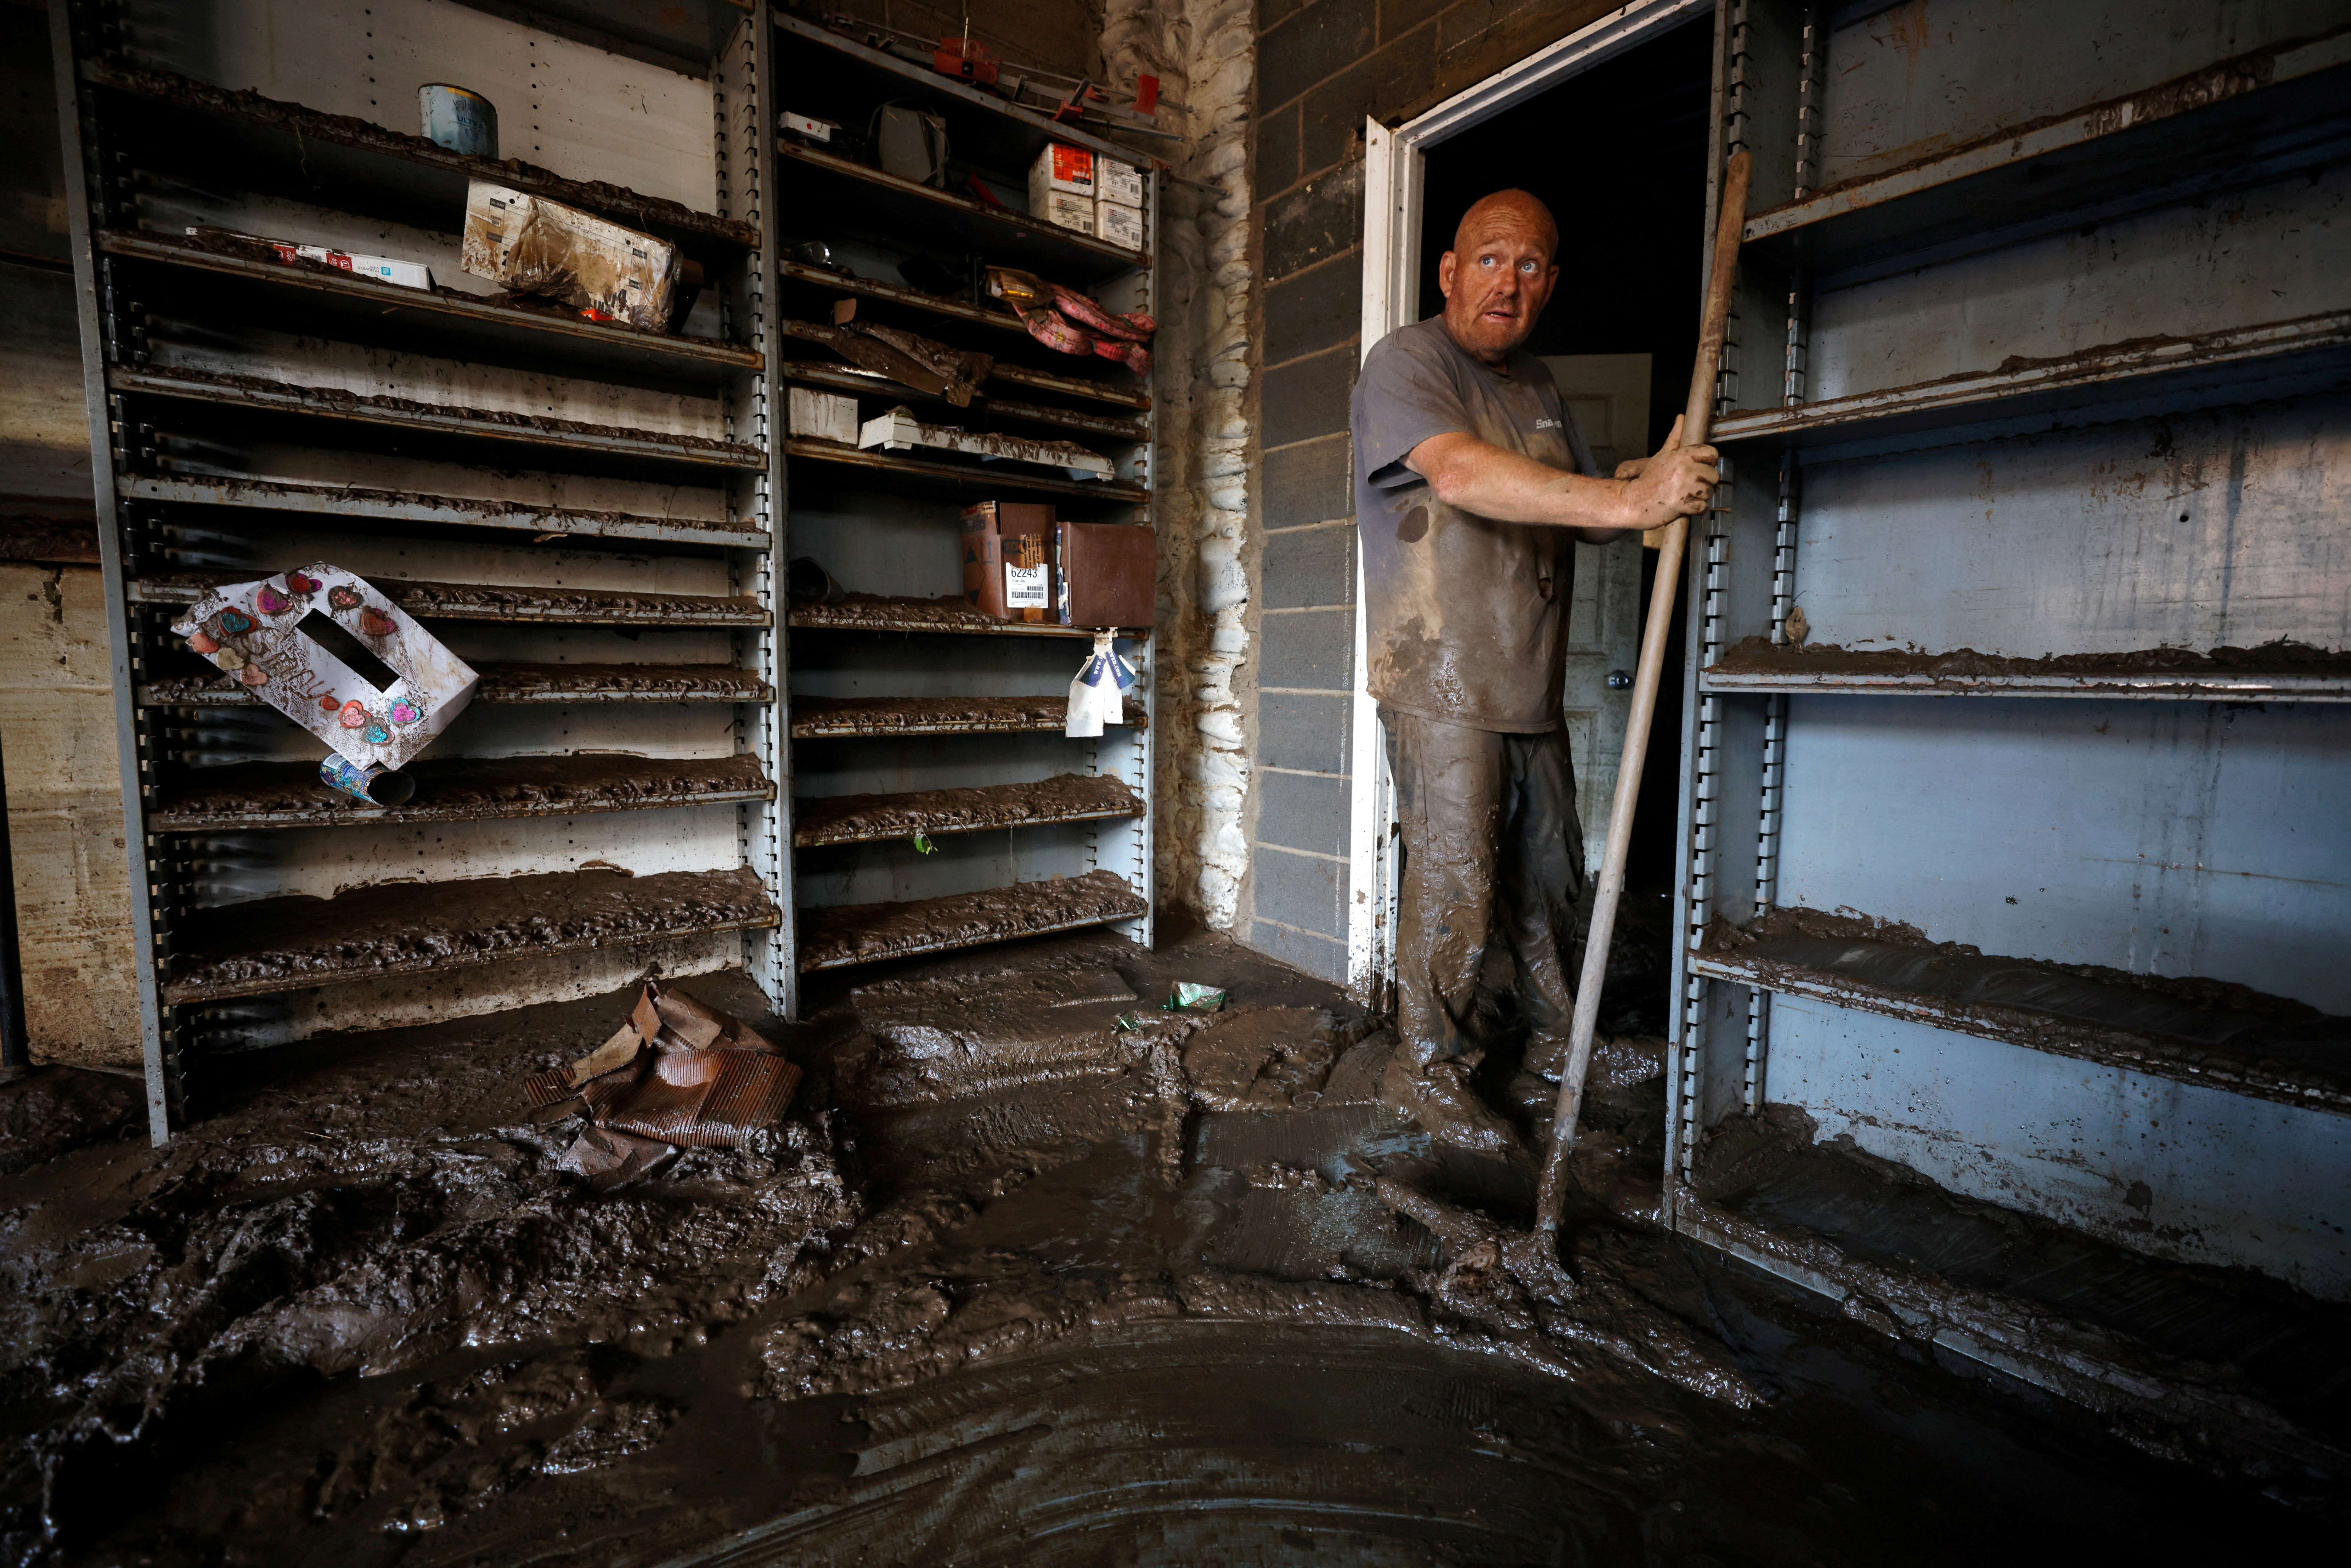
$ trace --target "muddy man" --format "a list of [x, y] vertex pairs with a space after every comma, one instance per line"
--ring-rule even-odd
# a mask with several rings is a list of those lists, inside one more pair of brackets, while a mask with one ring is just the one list
[[1556, 285], [1558, 229], [1543, 203], [1516, 189], [1486, 196], [1468, 209], [1438, 267], [1444, 314], [1391, 332], [1367, 356], [1353, 397], [1354, 498], [1367, 601], [1370, 692], [1380, 706], [1404, 846], [1396, 951], [1399, 1051], [1385, 1092], [1442, 1136], [1473, 1146], [1508, 1148], [1516, 1139], [1462, 1081], [1479, 1046], [1473, 1028], [1479, 977], [1489, 942], [1499, 933], [1515, 957], [1521, 1014], [1533, 1030], [1529, 1059], [1561, 1051], [1573, 1011], [1568, 971], [1574, 905], [1583, 888], [1582, 836], [1562, 720], [1563, 648], [1575, 538], [1598, 544], [1705, 511], [1719, 476], [1712, 447], [1681, 448], [1679, 421], [1659, 452], [1602, 478], [1543, 362], [1523, 350]]

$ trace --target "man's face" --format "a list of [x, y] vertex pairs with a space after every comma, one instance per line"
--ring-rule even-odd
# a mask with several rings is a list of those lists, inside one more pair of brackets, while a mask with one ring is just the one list
[[1440, 262], [1439, 286], [1447, 300], [1444, 320], [1456, 343], [1483, 361], [1497, 364], [1530, 337], [1559, 276], [1546, 226], [1532, 214], [1516, 206], [1502, 205], [1475, 215]]

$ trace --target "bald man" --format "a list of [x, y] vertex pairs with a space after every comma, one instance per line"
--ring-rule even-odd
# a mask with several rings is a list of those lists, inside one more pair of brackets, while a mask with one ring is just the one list
[[1471, 206], [1439, 265], [1443, 315], [1392, 331], [1367, 356], [1354, 392], [1352, 420], [1354, 495], [1366, 597], [1370, 692], [1380, 705], [1404, 849], [1396, 949], [1399, 1049], [1385, 1092], [1438, 1135], [1468, 1147], [1509, 1148], [1516, 1138], [1463, 1081], [1484, 1047], [1475, 1026], [1479, 977], [1490, 939], [1506, 940], [1516, 964], [1520, 1016], [1533, 1031], [1529, 1057], [1564, 1041], [1573, 1008], [1567, 970], [1573, 908], [1583, 889], [1582, 836], [1562, 723], [1563, 646], [1575, 538], [1604, 544], [1706, 509], [1719, 476], [1711, 447], [1679, 448], [1679, 423], [1659, 453], [1602, 478], [1545, 366], [1523, 349], [1558, 282], [1556, 225], [1545, 205], [1524, 191], [1499, 191]]

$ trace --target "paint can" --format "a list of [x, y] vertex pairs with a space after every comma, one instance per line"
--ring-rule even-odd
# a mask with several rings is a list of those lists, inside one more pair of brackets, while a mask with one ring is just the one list
[[419, 87], [418, 93], [423, 136], [449, 151], [493, 159], [498, 158], [496, 113], [489, 99], [469, 89], [447, 84], [433, 83]]
[[414, 795], [415, 782], [410, 776], [375, 763], [361, 768], [339, 754], [331, 754], [319, 764], [320, 781], [366, 804], [382, 807], [396, 807], [405, 804]]

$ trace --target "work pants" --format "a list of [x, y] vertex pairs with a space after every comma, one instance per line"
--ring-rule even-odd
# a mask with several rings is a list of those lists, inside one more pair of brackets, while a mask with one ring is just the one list
[[1489, 939], [1505, 940], [1516, 963], [1520, 1011], [1538, 1037], [1566, 1035], [1574, 1006], [1569, 974], [1574, 906], [1584, 888], [1582, 836], [1565, 733], [1510, 734], [1469, 728], [1382, 709], [1403, 849], [1396, 946], [1397, 1026], [1401, 1045], [1417, 1065], [1465, 1054], [1479, 1045], [1475, 1026], [1479, 982]]

